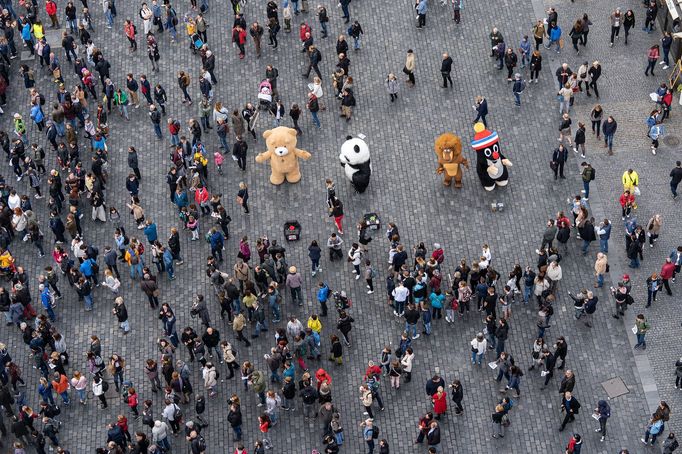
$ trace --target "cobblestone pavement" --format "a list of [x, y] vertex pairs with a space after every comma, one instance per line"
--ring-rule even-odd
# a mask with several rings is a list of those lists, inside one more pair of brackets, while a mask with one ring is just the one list
[[[607, 48], [607, 6], [599, 2], [561, 3], [560, 26], [568, 33], [572, 19], [585, 8], [595, 21], [584, 56], [575, 57], [568, 46], [560, 57], [547, 50], [540, 83], [527, 87], [520, 108], [514, 108], [511, 88], [489, 57], [488, 32], [497, 25], [507, 40], [515, 45], [544, 11], [540, 2], [507, 1], [493, 11], [488, 2], [467, 2], [459, 26], [452, 21], [450, 9], [431, 3], [425, 30], [415, 30], [411, 3], [353, 1], [350, 15], [360, 21], [365, 32], [361, 50], [350, 54], [358, 104], [351, 122], [342, 121], [335, 112], [335, 101], [325, 94], [326, 111], [320, 114], [322, 129], [318, 131], [304, 114], [299, 147], [312, 152], [312, 159], [302, 164], [302, 183], [273, 188], [267, 181], [267, 167], [253, 163], [253, 153], [263, 150], [263, 140], [249, 140], [249, 165], [243, 174], [227, 159], [225, 176], [210, 170], [210, 191], [222, 193], [233, 219], [227, 253], [233, 260], [238, 240], [244, 234], [282, 239], [282, 221], [295, 218], [303, 225], [302, 241], [286, 244], [289, 263], [308, 270], [307, 245], [312, 238], [324, 242], [333, 227], [324, 210], [324, 177], [333, 177], [346, 208], [347, 244], [356, 236], [351, 223], [367, 212], [378, 212], [384, 222], [396, 221], [407, 248], [419, 242], [444, 244], [448, 273], [462, 257], [473, 261], [486, 241], [491, 246], [495, 268], [504, 275], [516, 264], [534, 264], [546, 218], [567, 207], [566, 199], [581, 188], [577, 160], [571, 152], [568, 179], [555, 182], [547, 165], [556, 141], [558, 118], [553, 71], [565, 58], [575, 70], [582, 60], [600, 59], [604, 67], [602, 103], [619, 120], [615, 157], [606, 157], [591, 136], [588, 154], [598, 172], [590, 202], [596, 218], [605, 215], [617, 221], [620, 173], [631, 164], [640, 172], [643, 193], [639, 219], [657, 210], [667, 219], [661, 239], [635, 276], [637, 280], [660, 266], [661, 258], [675, 245], [674, 204], [668, 199], [666, 174], [680, 153], [663, 145], [658, 156], [649, 156], [643, 123], [648, 109], [646, 97], [659, 81], [626, 69], [645, 63], [645, 50], [657, 37], [634, 29], [632, 46]], [[395, 453], [426, 451], [413, 445], [418, 417], [430, 407], [423, 385], [437, 367], [448, 382], [458, 377], [465, 387], [464, 416], [448, 415], [443, 422], [443, 452], [563, 452], [572, 429], [584, 435], [584, 453], [608, 453], [624, 447], [640, 453], [638, 440], [645, 427], [651, 388], [643, 386], [628, 341], [629, 325], [610, 318], [612, 308], [606, 292], [599, 292], [600, 302], [592, 330], [575, 322], [567, 292], [591, 285], [595, 245], [587, 257], [581, 257], [574, 243], [562, 264], [564, 272], [549, 340], [564, 334], [570, 347], [567, 364], [577, 375], [576, 395], [584, 409], [568, 431], [557, 432], [560, 421], [558, 385], [540, 392], [541, 377], [527, 372], [522, 381], [522, 395], [511, 414], [512, 424], [504, 439], [491, 440], [490, 415], [500, 396], [491, 370], [470, 366], [468, 341], [483, 327], [478, 313], [450, 326], [436, 321], [433, 336], [415, 341], [416, 358], [413, 381], [397, 390], [381, 385], [387, 411], [378, 414], [377, 423]], [[331, 15], [330, 38], [319, 39], [318, 23], [312, 13], [294, 18], [292, 34], [281, 33], [279, 49], [264, 46], [263, 57], [256, 59], [250, 41], [243, 62], [229, 43], [228, 7], [214, 3], [208, 15], [208, 42], [218, 59], [216, 98], [232, 109], [256, 99], [257, 86], [269, 62], [280, 70], [279, 89], [285, 105], [305, 102], [307, 82], [299, 76], [305, 65], [296, 29], [303, 19], [310, 23], [323, 55], [324, 90], [331, 92], [335, 36], [346, 31], [334, 2], [322, 0]], [[333, 377], [334, 404], [340, 409], [346, 436], [343, 452], [364, 452], [358, 424], [363, 418], [357, 392], [368, 359], [377, 359], [384, 345], [397, 343], [402, 325], [393, 318], [382, 290], [366, 296], [363, 283], [354, 281], [347, 263], [328, 263], [324, 257], [322, 278], [333, 288], [346, 290], [354, 300], [354, 344], [341, 368], [313, 362], [311, 368], [328, 367]], [[123, 276], [133, 332], [124, 338], [111, 314], [112, 295], [102, 288], [95, 290], [95, 311], [86, 314], [71, 291], [60, 305], [58, 327], [64, 333], [76, 368], [86, 368], [81, 356], [92, 333], [102, 337], [106, 357], [116, 351], [128, 359], [127, 373], [145, 398], [153, 398], [158, 415], [162, 401], [151, 392], [141, 366], [146, 358], [157, 356], [153, 341], [162, 334], [161, 326], [138, 287]], [[178, 221], [168, 200], [165, 183], [167, 132], [162, 143], [156, 140], [144, 108], [131, 110], [130, 124], [113, 115], [109, 145], [112, 165], [107, 202], [124, 211], [127, 145], [140, 150], [143, 206], [157, 223], [162, 238]], [[490, 100], [489, 127], [499, 133], [503, 149], [513, 164], [509, 187], [487, 194], [480, 186], [473, 168], [465, 172], [463, 190], [444, 188], [434, 172], [433, 139], [446, 130], [462, 135], [465, 155], [473, 162], [475, 157], [470, 147], [473, 98], [480, 93]], [[197, 106], [182, 106], [175, 78], [178, 70], [190, 71], [192, 98], [198, 98], [199, 57], [191, 55], [186, 38], [170, 45], [168, 36], [160, 37], [161, 73], [154, 75], [143, 48], [131, 56], [121, 30], [125, 16], [138, 21], [137, 6], [121, 2], [115, 30], [106, 30], [99, 8], [93, 7], [97, 31], [93, 36], [112, 64], [115, 83], [121, 83], [125, 73], [148, 74], [168, 90], [170, 114], [184, 122], [198, 115]], [[188, 317], [192, 293], [212, 294], [204, 270], [208, 245], [191, 243], [183, 236], [184, 266], [178, 268], [176, 282], [161, 280], [161, 301], [173, 305], [181, 328], [189, 324], [199, 330], [198, 320]], [[236, 391], [243, 400], [244, 438], [249, 445], [259, 437], [255, 395], [243, 392], [238, 381], [226, 381], [223, 369], [217, 398], [208, 401], [208, 452], [232, 452], [225, 399]], [[650, 316], [653, 325], [647, 353], [660, 394], [677, 408], [671, 378], [676, 351], [666, 347], [677, 327], [671, 299], [661, 295]], [[102, 412], [90, 400], [86, 407], [65, 409], [60, 437], [72, 453], [89, 452], [105, 443], [107, 423], [128, 410], [119, 402]], [[358, 196], [350, 187], [336, 158], [346, 134], [365, 133], [372, 151], [373, 176], [367, 193]], [[296, 414], [284, 412], [281, 424], [268, 434], [278, 453], [306, 453], [321, 447], [319, 426]], [[508, 346], [520, 366], [527, 367], [535, 331], [535, 305], [515, 306]], [[612, 400], [607, 440], [601, 444], [589, 411], [606, 394], [600, 383], [621, 376], [630, 392]], [[402, 84], [398, 100], [391, 104], [382, 83], [389, 71], [400, 75], [408, 47], [417, 53], [416, 88]], [[3, 338], [29, 378], [28, 402], [37, 407], [36, 375], [25, 358], [26, 349], [16, 331], [3, 329]], [[284, 313], [304, 320], [317, 309], [313, 292], [317, 281], [305, 273], [305, 307], [284, 306]], [[29, 244], [12, 245], [33, 279], [50, 260], [37, 258]], [[261, 370], [267, 368], [261, 356], [272, 346], [269, 335], [240, 350], [240, 360], [252, 359]], [[96, 225], [85, 217], [86, 239], [102, 246], [112, 242], [113, 225]], [[447, 50], [454, 58], [455, 89], [440, 89], [440, 54]], [[252, 216], [242, 216], [231, 202], [242, 179], [250, 185]], [[370, 245], [369, 257], [378, 265], [387, 258], [387, 244], [381, 231]], [[27, 97], [15, 74], [9, 103], [26, 111]], [[229, 325], [220, 320], [217, 304], [211, 299], [210, 315], [224, 338], [234, 339]], [[264, 22], [265, 4], [252, 2], [246, 8], [246, 20]], [[573, 119], [587, 119], [591, 103], [579, 97]], [[40, 76], [38, 85], [51, 102], [55, 87], [47, 76]], [[325, 352], [336, 320], [324, 320], [323, 348]], [[44, 201], [38, 201], [36, 210], [47, 231]], [[618, 235], [614, 229], [612, 262], [619, 258]], [[644, 16], [635, 0], [620, 5], [636, 8], [639, 25]], [[201, 390], [200, 370], [193, 368], [195, 390]], [[639, 308], [645, 291], [641, 285], [634, 290]], [[491, 213], [492, 202], [503, 202], [504, 212]], [[258, 132], [270, 127], [270, 119], [260, 118]], [[211, 149], [219, 144], [213, 130], [207, 141]], [[75, 83], [73, 72], [64, 67], [68, 85]], [[130, 422], [131, 430], [143, 430], [140, 420]], [[181, 16], [188, 8], [184, 1], [175, 6]], [[133, 220], [127, 216], [125, 226], [135, 233]], [[177, 438], [177, 453], [188, 448]]]

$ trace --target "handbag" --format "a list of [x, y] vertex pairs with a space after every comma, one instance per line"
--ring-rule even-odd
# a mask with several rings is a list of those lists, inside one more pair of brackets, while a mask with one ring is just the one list
[[242, 206], [243, 204], [243, 197], [239, 196], [236, 197], [236, 203], [237, 201], [238, 205]]
[[555, 171], [558, 169], [558, 163], [556, 161], [552, 160], [553, 161], [550, 161], [549, 165], [552, 170]]
[[634, 189], [634, 193], [636, 196], [640, 196], [641, 194], [641, 192], [638, 186], [635, 186]]
[[405, 65], [403, 69], [402, 68], [403, 73], [405, 73], [407, 75], [411, 74], [410, 73], [410, 72]]
[[160, 295], [160, 291], [159, 289], [155, 289], [152, 294], [154, 296], [152, 297], [157, 297], [157, 299]]

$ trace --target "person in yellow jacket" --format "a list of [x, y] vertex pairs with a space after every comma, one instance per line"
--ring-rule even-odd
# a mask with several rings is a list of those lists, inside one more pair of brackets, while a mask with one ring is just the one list
[[322, 325], [320, 320], [317, 314], [312, 314], [309, 318], [307, 322], [307, 327], [311, 329], [313, 331], [319, 334], [320, 334], [322, 329]]
[[637, 172], [630, 168], [623, 173], [622, 177], [623, 191], [630, 191], [631, 194], [635, 194], [635, 188], [639, 186], [639, 180]]

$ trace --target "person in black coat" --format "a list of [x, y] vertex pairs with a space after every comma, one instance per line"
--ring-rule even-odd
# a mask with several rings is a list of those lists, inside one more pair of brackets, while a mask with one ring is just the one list
[[441, 64], [441, 69], [440, 69], [443, 80], [443, 88], [447, 88], [447, 83], [449, 82], [451, 88], [453, 86], [453, 82], [450, 75], [452, 68], [453, 60], [448, 54], [444, 52]]
[[440, 429], [437, 421], [431, 421], [430, 428], [427, 434], [427, 442], [429, 447], [433, 446], [437, 448], [441, 440]]
[[439, 387], [446, 388], [445, 382], [443, 378], [436, 374], [431, 379], [426, 382], [425, 388], [426, 394], [430, 397], [434, 395], [438, 390]]
[[545, 351], [541, 354], [543, 354], [545, 371], [546, 372], [545, 376], [545, 380], [541, 390], [545, 389], [549, 383], [549, 382], [553, 376], [556, 363], [556, 358], [554, 354], [549, 351]]
[[451, 390], [451, 398], [455, 405], [455, 415], [461, 415], [463, 412], [462, 402], [463, 398], [463, 389], [460, 380], [454, 380], [450, 386]]
[[589, 247], [590, 243], [596, 239], [596, 235], [594, 231], [594, 219], [590, 218], [584, 222], [583, 226], [578, 228], [580, 236], [583, 241], [583, 245], [582, 249], [583, 255], [587, 255], [587, 250]]
[[565, 179], [564, 172], [564, 166], [568, 158], [568, 150], [561, 143], [558, 148], [554, 150], [552, 155], [552, 159], [554, 175], [556, 181], [559, 175], [561, 179]]
[[575, 420], [575, 415], [577, 415], [581, 406], [577, 399], [572, 396], [571, 392], [565, 392], [562, 397], [560, 409], [566, 414], [558, 431], [563, 431], [566, 425], [571, 422]]

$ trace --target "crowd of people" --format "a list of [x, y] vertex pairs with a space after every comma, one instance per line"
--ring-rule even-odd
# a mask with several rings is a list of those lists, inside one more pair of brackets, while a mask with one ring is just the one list
[[[266, 64], [261, 85], [272, 98], [229, 111], [216, 94], [216, 57], [208, 42], [209, 1], [190, 0], [180, 14], [168, 0], [140, 4], [139, 19], [117, 19], [116, 0], [102, 1], [103, 24], [121, 34], [132, 54], [146, 44], [152, 77], [172, 43], [185, 39], [190, 52], [201, 56], [200, 71], [177, 71], [177, 82], [183, 105], [197, 104], [199, 115], [183, 125], [169, 104], [166, 87], [109, 64], [87, 0], [78, 11], [71, 0], [60, 6], [54, 0], [21, 2], [15, 11], [11, 0], [0, 0], [0, 106], [6, 108], [8, 90], [27, 89], [30, 105], [13, 107], [12, 130], [0, 130], [0, 143], [17, 182], [0, 179], [0, 273], [9, 283], [0, 288], [0, 308], [8, 327], [16, 327], [24, 344], [0, 343], [0, 392], [2, 444], [15, 454], [80, 451], [60, 442], [61, 412], [89, 404], [90, 391], [110, 420], [97, 453], [166, 453], [181, 444], [181, 434], [191, 454], [204, 454], [212, 435], [204, 416], [208, 398], [227, 399], [226, 416], [236, 454], [277, 450], [267, 433], [277, 428], [282, 412], [300, 412], [319, 427], [319, 441], [325, 454], [338, 453], [344, 444], [344, 417], [350, 413], [331, 397], [334, 371], [342, 367], [353, 345], [353, 303], [346, 290], [334, 290], [319, 276], [326, 246], [330, 262], [344, 259], [355, 280], [363, 279], [369, 296], [385, 281], [385, 299], [402, 327], [394, 344], [373, 355], [358, 381], [358, 398], [367, 419], [345, 422], [346, 427], [357, 427], [369, 453], [389, 454], [392, 440], [381, 431], [382, 387], [397, 391], [412, 381], [413, 363], [422, 351], [418, 338], [431, 336], [434, 324], [475, 323], [479, 312], [484, 324], [470, 343], [472, 367], [491, 368], [502, 396], [491, 410], [491, 437], [501, 441], [512, 421], [524, 374], [540, 374], [545, 387], [558, 386], [563, 417], [558, 430], [563, 432], [579, 414], [580, 377], [565, 365], [570, 352], [566, 337], [546, 335], [561, 291], [562, 262], [573, 248], [569, 237], [578, 238], [582, 255], [594, 255], [594, 289], [567, 293], [574, 303], [574, 318], [590, 328], [600, 298], [615, 301], [613, 316], [618, 320], [634, 302], [627, 273], [606, 293], [599, 293], [609, 269], [608, 256], [612, 225], [608, 218], [596, 223], [589, 205], [590, 184], [597, 172], [587, 160], [582, 163], [583, 191], [546, 223], [534, 265], [514, 264], [507, 273], [486, 243], [473, 261], [446, 254], [441, 244], [408, 246], [395, 223], [388, 223], [383, 246], [371, 245], [371, 225], [361, 219], [350, 232], [343, 232], [344, 210], [333, 181], [327, 178], [327, 213], [337, 228], [322, 245], [312, 240], [307, 249], [315, 289], [304, 289], [303, 264], [290, 264], [285, 247], [256, 232], [241, 233], [236, 250], [228, 250], [230, 211], [209, 175], [223, 173], [224, 157], [229, 152], [242, 172], [246, 171], [248, 142], [257, 142], [256, 128], [262, 111], [277, 125], [288, 120], [277, 90], [279, 71]], [[111, 171], [108, 140], [111, 128], [123, 128], [143, 103], [156, 138], [169, 140], [168, 207], [180, 220], [164, 235], [156, 225], [142, 183], [160, 176], [141, 174], [137, 148], [127, 147], [125, 188], [130, 197], [127, 205], [139, 234], [132, 233], [107, 195]], [[311, 11], [306, 0], [267, 1], [264, 25], [245, 21], [245, 1], [231, 0], [234, 17], [231, 40], [244, 60], [250, 36], [257, 59], [262, 55], [261, 40], [267, 30], [270, 47], [279, 47], [280, 16], [286, 33], [292, 31], [294, 19], [303, 14], [298, 37], [307, 61], [306, 79], [315, 71], [305, 105], [292, 104], [287, 115], [300, 135], [299, 121], [304, 108], [319, 129], [323, 92], [322, 56], [311, 23], [318, 21], [321, 39], [329, 35], [330, 14], [323, 5]], [[122, 286], [138, 287], [158, 320], [158, 358], [122, 357], [117, 340], [105, 346], [94, 332], [85, 352], [73, 352], [73, 343], [63, 335], [60, 301], [78, 299], [86, 312], [96, 311], [101, 300], [112, 302], [111, 315], [124, 337], [133, 330]], [[505, 68], [518, 107], [526, 84], [516, 68], [529, 66], [532, 84], [541, 75], [543, 52], [564, 47], [557, 11], [551, 7], [532, 29], [533, 41], [523, 35], [516, 52], [496, 26], [489, 35], [498, 70]], [[580, 93], [599, 98], [600, 62], [583, 62], [575, 73], [566, 62], [557, 69], [560, 144], [550, 159], [555, 179], [563, 178], [569, 148], [586, 160], [586, 124], [580, 121], [574, 136], [569, 112]], [[455, 416], [464, 415], [468, 385], [455, 376], [448, 383], [438, 370], [425, 384], [424, 410], [414, 437], [431, 454], [441, 451], [441, 426], [451, 400]], [[340, 0], [340, 10], [348, 33], [337, 36], [335, 70], [329, 79], [340, 115], [350, 122], [356, 104], [347, 36], [355, 53], [362, 48], [363, 26], [351, 15], [350, 0]], [[189, 321], [160, 297], [184, 262], [186, 236], [193, 250], [210, 250], [205, 269], [213, 295], [194, 294]], [[639, 268], [646, 243], [653, 249], [663, 224], [663, 215], [654, 213], [646, 224], [638, 225], [631, 212], [637, 209], [639, 174], [630, 168], [622, 175], [623, 194], [620, 198], [630, 268]], [[515, 307], [526, 303], [537, 307], [537, 335], [524, 360], [515, 360], [510, 351]], [[661, 270], [646, 279], [649, 308], [662, 286], [668, 295], [682, 264], [682, 245], [666, 255]], [[654, 156], [672, 101], [672, 88], [662, 83], [647, 123]], [[612, 155], [617, 122], [597, 104], [590, 113], [592, 131]], [[671, 408], [662, 401], [646, 427], [642, 442], [654, 444], [670, 418]], [[664, 31], [659, 45], [650, 48], [645, 75], [652, 74], [662, 48], [664, 69], [668, 68], [672, 36]], [[624, 25], [626, 45], [635, 14], [616, 9], [610, 17], [612, 47]], [[31, 278], [15, 245], [23, 240], [35, 246], [42, 268]], [[586, 45], [591, 22], [586, 13], [575, 21], [569, 34], [576, 54]], [[61, 42], [67, 65], [45, 38], [45, 15], [55, 30], [66, 20]], [[612, 411], [606, 399], [592, 403], [601, 442]], [[649, 322], [643, 312], [635, 317], [636, 349], [645, 349]], [[287, 309], [304, 306], [303, 294], [315, 290], [315, 309], [300, 319]], [[249, 353], [252, 343], [261, 343], [271, 329], [274, 341], [262, 361]], [[410, 86], [416, 86], [416, 51], [409, 49], [403, 71]], [[451, 56], [443, 52], [440, 69], [444, 89], [453, 86]], [[234, 192], [241, 212], [250, 214], [248, 186], [242, 181]], [[112, 232], [108, 240], [86, 239], [90, 224], [104, 223]], [[256, 421], [262, 436], [245, 441], [241, 430], [246, 417]], [[398, 100], [401, 82], [392, 72], [384, 82], [392, 103]], [[416, 1], [417, 29], [426, 28], [427, 0]], [[645, 32], [653, 32], [657, 11], [654, 1], [646, 6]], [[565, 452], [580, 454], [584, 435], [571, 433]], [[673, 199], [682, 178], [680, 161], [669, 175]], [[230, 396], [221, 394], [221, 384], [236, 377], [243, 382]], [[486, 122], [487, 100], [476, 98], [476, 121]], [[150, 384], [133, 384], [127, 369], [143, 370]], [[23, 374], [18, 358], [27, 353], [36, 374]], [[667, 454], [678, 448], [675, 434], [669, 433], [662, 445]], [[18, 64], [19, 41], [36, 60]], [[54, 248], [46, 251], [43, 224], [50, 226]], [[462, 0], [453, 0], [453, 20], [460, 25]], [[220, 145], [212, 154], [206, 144], [213, 129]], [[128, 410], [110, 411], [113, 392]], [[243, 400], [254, 401], [259, 410], [243, 410]], [[220, 309], [220, 323], [211, 318], [211, 305]], [[128, 418], [143, 423], [132, 435]], [[678, 361], [676, 387], [680, 386], [682, 363]], [[598, 252], [589, 247], [599, 239]]]

